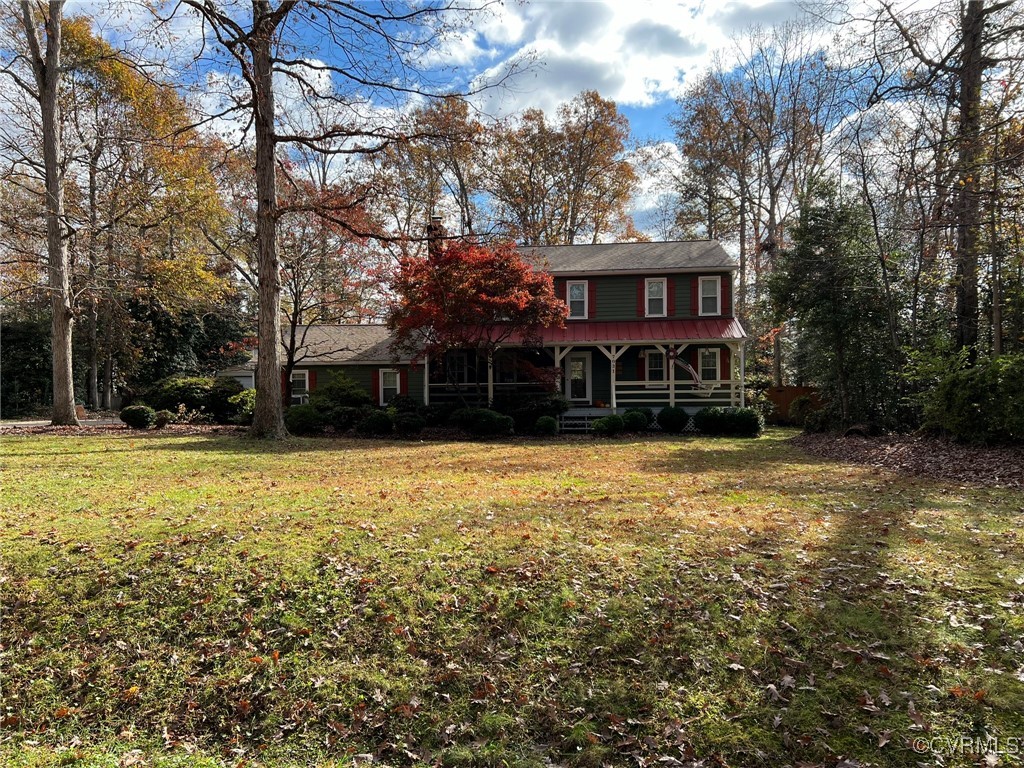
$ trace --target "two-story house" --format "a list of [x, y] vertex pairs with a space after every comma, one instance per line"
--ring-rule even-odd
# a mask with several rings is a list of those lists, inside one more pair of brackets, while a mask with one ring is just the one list
[[541, 347], [526, 348], [511, 340], [489, 361], [474, 350], [451, 351], [442, 359], [395, 358], [390, 349], [390, 336], [384, 325], [346, 325], [310, 327], [292, 381], [293, 402], [302, 402], [326, 371], [341, 371], [367, 388], [376, 402], [383, 405], [396, 395], [407, 395], [424, 404], [457, 401], [484, 404], [555, 385], [571, 404], [562, 426], [585, 428], [592, 418], [634, 407], [680, 406], [692, 413], [707, 405], [743, 405], [743, 344], [746, 334], [733, 312], [735, 264], [715, 240], [538, 247], [522, 250], [525, 256], [553, 275], [556, 293], [569, 306], [565, 327], [545, 329]]

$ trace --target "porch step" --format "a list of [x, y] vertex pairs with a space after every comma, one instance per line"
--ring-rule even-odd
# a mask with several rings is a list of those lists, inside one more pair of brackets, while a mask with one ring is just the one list
[[583, 411], [573, 412], [569, 411], [560, 416], [560, 432], [590, 432], [594, 421], [608, 414], [606, 413], [596, 413]]

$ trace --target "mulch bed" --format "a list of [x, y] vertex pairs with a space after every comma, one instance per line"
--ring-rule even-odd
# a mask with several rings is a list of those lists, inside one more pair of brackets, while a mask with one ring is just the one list
[[245, 427], [218, 425], [186, 424], [178, 425], [169, 425], [159, 430], [135, 430], [124, 424], [92, 424], [85, 422], [79, 427], [60, 426], [8, 427], [0, 426], [0, 437], [7, 436], [42, 435], [85, 436], [107, 435], [121, 433], [141, 435], [189, 435], [212, 434], [245, 434]]
[[891, 469], [905, 474], [926, 476], [960, 483], [997, 487], [1024, 488], [1024, 445], [1000, 446], [968, 446], [929, 436], [917, 435], [893, 435], [869, 438], [857, 436], [843, 437], [830, 434], [803, 434], [792, 439], [793, 443], [809, 453], [821, 457]]

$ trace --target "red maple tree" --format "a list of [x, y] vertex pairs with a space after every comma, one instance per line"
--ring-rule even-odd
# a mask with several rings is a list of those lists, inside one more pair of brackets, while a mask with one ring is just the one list
[[393, 349], [397, 352], [407, 352], [415, 359], [456, 349], [473, 349], [489, 357], [503, 342], [523, 346], [539, 345], [543, 328], [563, 325], [567, 312], [566, 304], [555, 296], [553, 281], [548, 273], [536, 270], [523, 259], [513, 244], [486, 246], [470, 241], [456, 241], [445, 247], [432, 247], [426, 257], [411, 256], [402, 258], [392, 284], [396, 296], [387, 322], [394, 335]]

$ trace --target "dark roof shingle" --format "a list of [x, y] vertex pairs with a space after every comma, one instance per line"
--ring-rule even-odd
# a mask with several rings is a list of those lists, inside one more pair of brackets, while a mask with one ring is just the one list
[[692, 271], [712, 269], [736, 269], [736, 261], [727, 254], [718, 241], [710, 240], [676, 241], [530, 247], [522, 247], [521, 251], [535, 266], [547, 269], [556, 274], [595, 272], [649, 272]]

